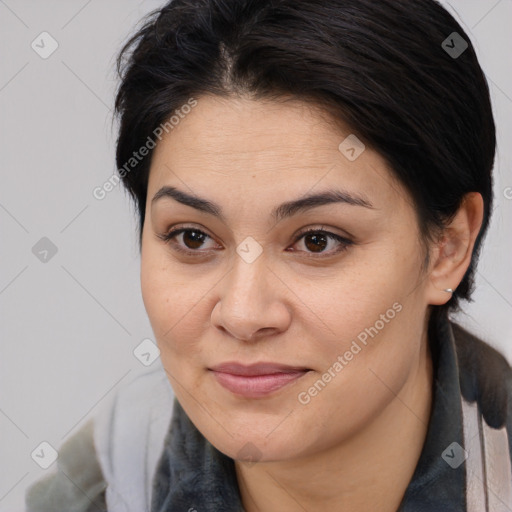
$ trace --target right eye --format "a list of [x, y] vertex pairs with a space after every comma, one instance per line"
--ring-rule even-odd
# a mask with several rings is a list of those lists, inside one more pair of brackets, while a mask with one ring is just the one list
[[[157, 236], [166, 243], [173, 249], [188, 255], [198, 256], [202, 252], [207, 252], [205, 251], [197, 251], [205, 242], [205, 240], [211, 237], [202, 231], [196, 228], [178, 228]], [[181, 239], [181, 244], [178, 240], [179, 236]]]

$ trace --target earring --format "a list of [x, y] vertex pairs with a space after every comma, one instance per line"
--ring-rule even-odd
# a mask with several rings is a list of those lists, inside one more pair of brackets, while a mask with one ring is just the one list
[[449, 293], [453, 293], [453, 290], [450, 288], [448, 288], [444, 290], [445, 292]]

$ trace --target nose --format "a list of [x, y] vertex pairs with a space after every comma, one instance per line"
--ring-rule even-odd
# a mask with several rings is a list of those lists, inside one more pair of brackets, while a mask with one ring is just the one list
[[211, 317], [212, 325], [239, 340], [246, 341], [255, 341], [263, 337], [267, 337], [284, 331], [289, 327], [291, 319], [290, 307], [286, 299], [287, 287], [270, 267], [262, 254], [257, 260], [249, 263], [237, 257], [233, 268], [221, 282], [219, 292], [219, 299], [212, 311]]

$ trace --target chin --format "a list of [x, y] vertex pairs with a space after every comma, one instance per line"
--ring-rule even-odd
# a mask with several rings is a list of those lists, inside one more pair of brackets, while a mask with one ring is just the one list
[[297, 446], [297, 443], [286, 434], [282, 437], [276, 436], [271, 440], [265, 434], [257, 432], [247, 432], [243, 438], [230, 439], [232, 438], [217, 439], [218, 442], [212, 443], [217, 449], [229, 457], [239, 462], [248, 464], [268, 462], [282, 461], [294, 458], [298, 455], [298, 451], [303, 446]]
[[246, 415], [234, 417], [228, 422], [221, 421], [222, 425], [230, 425], [227, 432], [218, 424], [213, 425], [210, 418], [202, 418], [204, 423], [198, 424], [198, 428], [209, 442], [218, 450], [233, 459], [242, 462], [271, 462], [289, 460], [296, 458], [303, 454], [310, 443], [315, 443], [313, 432], [301, 432], [300, 426], [296, 425], [291, 417], [283, 420], [286, 415], [279, 418], [262, 415]]

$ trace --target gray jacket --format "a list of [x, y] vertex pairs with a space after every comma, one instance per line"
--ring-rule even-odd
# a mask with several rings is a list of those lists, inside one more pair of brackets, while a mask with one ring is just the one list
[[[60, 449], [55, 471], [29, 488], [26, 498], [27, 512], [215, 512], [243, 512], [233, 460], [216, 450], [193, 425], [173, 395], [164, 371], [157, 367], [118, 392], [113, 403], [68, 440]], [[433, 407], [423, 450], [398, 512], [508, 512], [512, 511], [512, 369], [504, 357], [494, 349], [447, 319], [439, 318], [429, 336], [434, 364]]]

